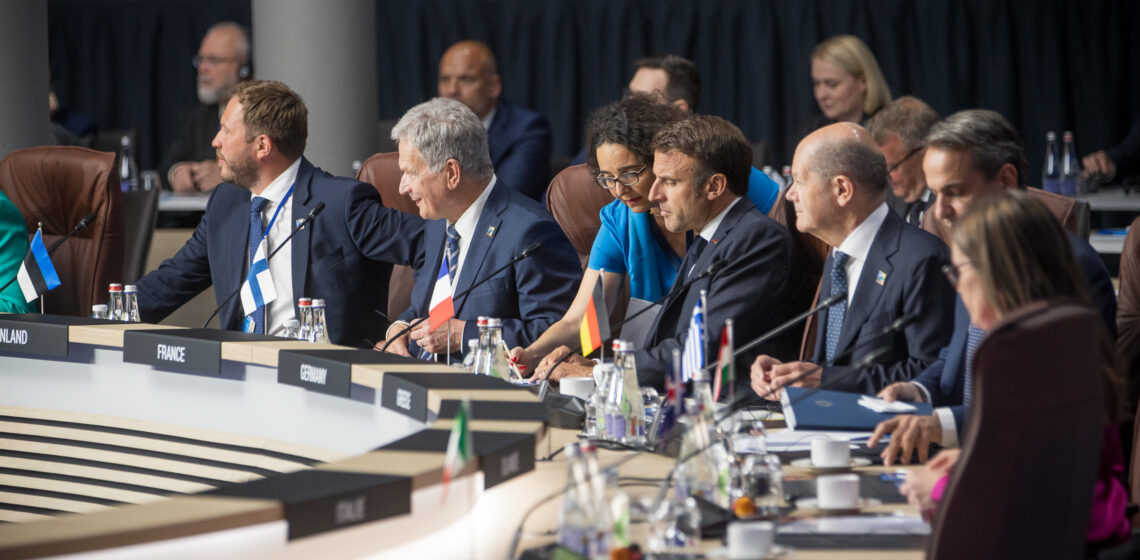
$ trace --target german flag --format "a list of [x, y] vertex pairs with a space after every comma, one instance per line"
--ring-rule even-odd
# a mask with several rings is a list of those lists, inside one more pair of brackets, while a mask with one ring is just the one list
[[608, 314], [604, 299], [601, 274], [599, 274], [595, 287], [588, 303], [580, 325], [580, 333], [581, 347], [583, 356], [587, 356], [602, 345], [611, 335]]

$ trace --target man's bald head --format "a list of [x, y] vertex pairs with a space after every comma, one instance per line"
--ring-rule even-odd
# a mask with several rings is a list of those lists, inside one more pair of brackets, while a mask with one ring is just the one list
[[486, 44], [472, 40], [465, 40], [454, 44], [446, 50], [440, 60], [438, 88], [439, 96], [457, 100], [468, 106], [482, 120], [497, 106], [497, 100], [501, 94], [501, 83], [494, 54]]
[[796, 151], [796, 159], [803, 157], [805, 166], [808, 172], [826, 181], [840, 175], [847, 177], [863, 192], [877, 200], [884, 196], [888, 185], [885, 158], [869, 132], [861, 126], [847, 122], [840, 122], [819, 129], [808, 135], [800, 144]]

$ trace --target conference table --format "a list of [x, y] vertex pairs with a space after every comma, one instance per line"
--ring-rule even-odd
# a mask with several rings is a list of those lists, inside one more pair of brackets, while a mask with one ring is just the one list
[[[518, 552], [554, 542], [561, 500], [539, 501], [565, 487], [567, 466], [560, 447], [579, 438], [576, 430], [550, 426], [546, 407], [531, 389], [437, 365], [364, 350], [232, 332], [33, 314], [0, 316], [0, 558], [68, 556], [76, 558], [507, 558], [517, 527], [523, 527]], [[470, 402], [473, 457], [446, 485], [442, 482], [448, 437], [461, 401]], [[796, 547], [789, 558], [920, 558], [921, 539], [910, 538], [901, 548]], [[602, 466], [621, 460], [620, 476], [660, 480], [674, 461], [658, 455], [602, 450], [598, 453]], [[885, 502], [868, 510], [887, 516], [915, 515], [909, 504]], [[787, 484], [810, 484], [807, 470], [786, 466]], [[648, 485], [628, 488], [632, 497], [657, 493]], [[643, 544], [646, 527], [635, 523], [631, 532]], [[857, 469], [873, 479], [883, 466]], [[702, 546], [710, 551], [723, 545], [710, 538]], [[791, 519], [812, 514], [807, 510], [793, 510]]]

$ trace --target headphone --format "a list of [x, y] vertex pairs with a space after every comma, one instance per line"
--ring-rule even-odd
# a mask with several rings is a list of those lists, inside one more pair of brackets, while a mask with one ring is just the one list
[[238, 75], [239, 79], [244, 80], [250, 78], [252, 74], [252, 69], [250, 63], [247, 61], [242, 63], [238, 70]]

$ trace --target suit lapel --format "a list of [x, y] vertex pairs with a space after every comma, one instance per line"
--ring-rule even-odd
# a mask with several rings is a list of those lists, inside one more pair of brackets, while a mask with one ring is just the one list
[[[225, 243], [224, 239], [221, 244], [232, 246], [220, 252], [225, 260], [218, 269], [223, 270], [227, 285], [214, 287], [219, 299], [235, 290], [243, 283], [246, 272], [246, 261], [248, 257], [248, 248], [250, 224], [250, 202], [253, 195], [246, 189], [242, 189], [244, 202], [220, 209], [220, 224], [234, 224], [227, 227], [232, 243]], [[235, 298], [225, 306], [219, 324], [221, 328], [233, 328], [237, 325], [236, 318], [241, 315], [241, 298]]]
[[902, 219], [889, 211], [886, 218], [875, 236], [860, 274], [857, 286], [845, 315], [844, 323], [836, 349], [836, 353], [845, 351], [877, 306], [882, 294], [887, 288], [887, 283], [891, 281], [893, 268], [889, 260], [898, 250], [902, 224]]
[[[502, 221], [501, 213], [507, 208], [507, 190], [497, 181], [487, 199], [469, 243], [461, 271], [457, 279], [455, 293], [457, 294], [468, 289], [477, 279], [492, 245], [498, 235]], [[458, 310], [462, 302], [455, 301], [455, 305]]]
[[443, 255], [443, 246], [445, 234], [446, 220], [439, 219], [428, 222], [424, 226], [425, 259], [423, 265], [425, 269], [418, 279], [427, 279], [426, 289], [421, 295], [421, 304], [417, 306], [413, 303], [413, 307], [422, 311], [419, 316], [426, 316], [430, 310], [430, 305], [435, 283]]
[[[309, 268], [311, 230], [315, 226], [315, 222], [296, 234], [291, 241], [292, 283], [293, 293], [290, 297], [306, 293], [306, 285]], [[306, 217], [311, 209], [312, 201], [311, 183], [315, 174], [315, 168], [306, 159], [302, 159], [298, 172], [292, 195], [293, 199], [291, 216], [290, 231], [300, 219]]]
[[[812, 359], [816, 364], [823, 364], [825, 359], [825, 350], [824, 345], [829, 316], [832, 307], [822, 310], [817, 316], [817, 322], [816, 337], [813, 348]], [[817, 298], [816, 305], [820, 301], [827, 298], [831, 292], [830, 281], [834, 250], [829, 247], [826, 259], [822, 269], [819, 291]]]

